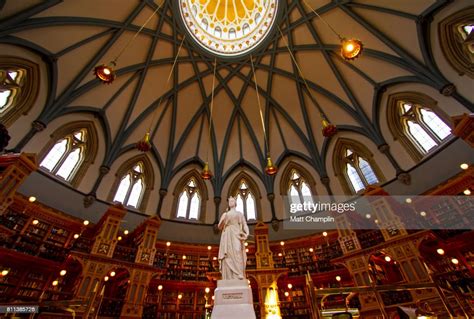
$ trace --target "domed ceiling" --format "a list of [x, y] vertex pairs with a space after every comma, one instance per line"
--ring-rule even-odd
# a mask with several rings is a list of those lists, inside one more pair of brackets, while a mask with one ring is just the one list
[[[311, 167], [316, 179], [329, 177], [336, 194], [339, 189], [333, 176], [329, 154], [335, 137], [326, 139], [322, 134], [321, 114], [337, 127], [339, 136], [349, 135], [367, 144], [377, 153], [377, 147], [394, 140], [387, 133], [381, 102], [387, 89], [408, 83], [438, 94], [452, 82], [435, 60], [440, 57], [433, 53], [431, 18], [451, 1], [419, 0], [414, 1], [370, 0], [345, 1], [339, 0], [254, 0], [214, 1], [194, 0], [158, 0], [23, 1], [0, 1], [1, 15], [0, 43], [25, 47], [42, 57], [47, 68], [48, 84], [42, 87], [45, 91], [44, 105], [38, 105], [34, 120], [48, 128], [93, 114], [98, 124], [100, 150], [93, 173], [89, 173], [78, 189], [87, 195], [100, 185], [99, 167], [117, 167], [136, 152], [135, 145], [151, 127], [152, 148], [148, 155], [156, 167], [155, 188], [168, 190], [176, 174], [192, 163], [202, 165], [208, 158], [214, 177], [208, 186], [216, 197], [223, 196], [224, 185], [235, 169], [244, 166], [260, 179], [262, 194], [277, 192], [273, 178], [264, 174], [267, 150], [278, 167], [290, 156], [303, 160]], [[340, 39], [332, 32], [330, 25], [343, 37], [360, 39], [365, 44], [362, 56], [353, 61], [346, 61], [340, 57]], [[253, 43], [240, 50], [209, 47], [211, 41], [225, 41], [238, 34], [245, 25]], [[117, 62], [115, 81], [109, 85], [102, 84], [93, 75], [93, 67], [113, 60], [124, 49]], [[460, 105], [472, 107], [468, 85], [461, 83], [449, 99]], [[266, 149], [251, 64], [251, 57], [254, 65], [265, 125], [268, 133], [269, 150]], [[208, 135], [214, 66], [217, 60], [211, 134]], [[21, 149], [34, 134], [30, 132], [14, 138]], [[406, 155], [398, 161], [404, 170], [415, 164]], [[131, 43], [127, 44], [154, 11], [158, 11]], [[386, 179], [396, 178], [393, 166], [386, 174]], [[153, 214], [157, 208], [148, 206], [147, 213]], [[171, 69], [179, 50], [176, 67]], [[312, 7], [325, 21], [317, 17]], [[208, 38], [208, 42], [196, 43]]]

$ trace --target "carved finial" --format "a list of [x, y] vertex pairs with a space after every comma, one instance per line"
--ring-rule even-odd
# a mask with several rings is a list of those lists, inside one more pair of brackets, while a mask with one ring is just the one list
[[40, 132], [44, 130], [46, 128], [46, 124], [43, 123], [37, 120], [36, 120], [32, 122], [32, 126], [33, 128], [36, 132]]
[[87, 208], [91, 206], [95, 201], [96, 199], [96, 195], [93, 193], [89, 193], [91, 194], [86, 195], [83, 200], [84, 207]]
[[100, 167], [99, 171], [101, 175], [105, 175], [109, 173], [108, 172], [110, 171], [110, 169], [108, 166], [104, 166], [104, 165]]
[[271, 223], [273, 230], [277, 232], [279, 229], [280, 224], [278, 220], [275, 218], [273, 219], [272, 219]]
[[397, 179], [402, 182], [402, 183], [406, 185], [410, 185], [411, 183], [411, 177], [409, 173], [405, 172], [402, 172], [397, 175]]
[[440, 93], [441, 93], [445, 96], [449, 96], [453, 95], [456, 91], [456, 88], [454, 84], [450, 83], [448, 83], [440, 89]]

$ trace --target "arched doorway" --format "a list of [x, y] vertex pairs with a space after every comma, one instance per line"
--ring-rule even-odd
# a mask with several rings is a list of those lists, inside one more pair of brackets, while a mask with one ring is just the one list
[[144, 302], [143, 318], [157, 318], [159, 312], [162, 308], [163, 287], [163, 281], [160, 277], [160, 273], [152, 276], [152, 278], [149, 283]]
[[[400, 267], [401, 267], [400, 263], [387, 253], [388, 252], [380, 251], [371, 255], [368, 260], [369, 265], [368, 266], [370, 278], [377, 285], [383, 285], [396, 284], [406, 282]], [[412, 294], [407, 290], [401, 290], [399, 291], [388, 291], [380, 292], [380, 297], [384, 307], [388, 307], [397, 304], [401, 304], [413, 302]]]
[[76, 259], [70, 256], [69, 256], [64, 263], [62, 268], [59, 272], [59, 277], [56, 279], [57, 285], [53, 285], [52, 289], [50, 291], [50, 296], [46, 299], [53, 300], [68, 300], [72, 299], [76, 292], [79, 287], [83, 267], [81, 263]]
[[369, 258], [369, 270], [372, 276], [372, 278], [377, 285], [386, 284], [393, 284], [403, 282], [404, 278], [402, 272], [401, 272], [399, 263], [391, 257], [391, 256], [384, 252], [379, 252], [372, 254]]
[[99, 316], [110, 317], [120, 317], [120, 316], [130, 281], [130, 275], [128, 270], [124, 268], [119, 268], [110, 270], [104, 279], [104, 282], [100, 292], [101, 299], [99, 309]]

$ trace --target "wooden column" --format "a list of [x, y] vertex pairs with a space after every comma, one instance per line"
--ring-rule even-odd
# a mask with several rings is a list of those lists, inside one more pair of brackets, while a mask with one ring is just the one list
[[[140, 269], [133, 269], [131, 274], [124, 305], [122, 309], [121, 318], [141, 318], [143, 314], [143, 305], [150, 281], [153, 275], [152, 272]], [[152, 266], [154, 262], [156, 251], [156, 242], [159, 228], [161, 224], [161, 220], [156, 216], [148, 219], [135, 229], [131, 236], [134, 240], [136, 245], [138, 245], [138, 250], [136, 256], [135, 263]]]
[[102, 217], [97, 225], [97, 230], [94, 243], [92, 249], [91, 254], [96, 255], [112, 258], [116, 246], [118, 241], [117, 237], [120, 227], [121, 222], [126, 213], [125, 208], [121, 205], [114, 205], [109, 207], [109, 208]]
[[23, 153], [19, 154], [7, 154], [0, 156], [0, 214], [3, 214], [13, 201], [13, 198], [16, 192], [19, 187], [33, 171], [36, 171], [38, 167], [35, 154], [30, 154]]
[[135, 244], [138, 245], [138, 249], [136, 257], [135, 262], [152, 266], [153, 264], [156, 252], [156, 244], [158, 232], [159, 228], [161, 224], [161, 220], [156, 216], [147, 219], [134, 231], [132, 235], [135, 240]]
[[261, 318], [266, 318], [267, 313], [265, 305], [265, 298], [268, 290], [276, 288], [277, 281], [279, 276], [284, 275], [288, 273], [288, 269], [284, 268], [274, 268], [273, 254], [270, 249], [268, 231], [268, 227], [266, 224], [259, 222], [256, 226], [254, 231], [256, 244], [256, 270], [250, 270], [246, 272], [256, 279], [258, 286], [257, 288], [259, 293], [260, 309]]
[[453, 122], [453, 127], [452, 134], [461, 138], [467, 142], [471, 147], [474, 147], [474, 114], [462, 114], [464, 115], [455, 116], [451, 118]]
[[120, 318], [128, 319], [137, 318], [142, 318], [143, 312], [143, 304], [153, 272], [142, 269], [132, 269], [130, 276], [130, 281], [125, 298], [125, 302], [123, 306]]

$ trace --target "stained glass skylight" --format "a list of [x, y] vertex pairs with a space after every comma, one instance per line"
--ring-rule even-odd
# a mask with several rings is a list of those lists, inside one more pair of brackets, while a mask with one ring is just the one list
[[277, 4], [278, 0], [179, 0], [180, 11], [187, 29], [194, 38], [203, 48], [212, 53], [222, 56], [237, 56], [249, 52], [264, 40], [271, 29], [276, 17], [278, 6]]

